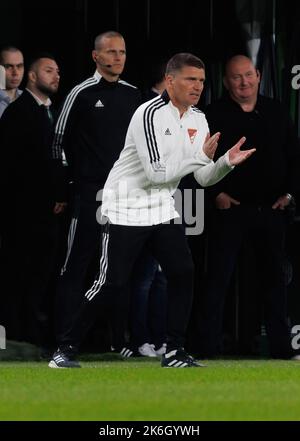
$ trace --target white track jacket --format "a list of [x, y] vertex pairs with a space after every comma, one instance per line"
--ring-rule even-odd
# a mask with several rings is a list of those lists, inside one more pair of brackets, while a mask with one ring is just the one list
[[167, 93], [161, 95], [141, 105], [136, 111], [131, 120], [127, 133], [124, 147], [118, 159], [110, 172], [103, 191], [102, 200], [102, 215], [108, 218], [111, 223], [120, 225], [147, 226], [166, 222], [179, 216], [176, 210], [173, 196], [182, 177], [193, 172], [196, 180], [202, 186], [214, 185], [233, 169], [226, 154], [214, 162], [206, 156], [202, 149], [205, 138], [209, 130], [205, 115], [198, 109], [192, 106], [180, 117], [179, 110], [172, 103]]

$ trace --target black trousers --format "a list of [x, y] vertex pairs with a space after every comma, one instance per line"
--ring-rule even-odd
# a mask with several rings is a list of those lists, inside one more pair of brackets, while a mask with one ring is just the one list
[[284, 264], [285, 253], [284, 242], [286, 227], [286, 217], [284, 212], [280, 210], [274, 210], [269, 206], [241, 205], [225, 210], [215, 210], [209, 234], [207, 270], [206, 286], [204, 292], [204, 303], [202, 307], [200, 323], [200, 338], [199, 345], [201, 354], [208, 357], [216, 355], [219, 351], [222, 331], [222, 323], [225, 298], [243, 240], [251, 232], [259, 242], [259, 265], [258, 270], [262, 274], [264, 282], [264, 316], [267, 334], [269, 339], [271, 356], [275, 358], [287, 358], [291, 355], [290, 338], [290, 333], [287, 320], [287, 297], [285, 281]]
[[52, 207], [35, 207], [34, 211], [28, 211], [28, 207], [20, 207], [19, 216], [17, 211], [11, 210], [3, 234], [3, 256], [5, 260], [5, 273], [2, 279], [6, 287], [1, 291], [5, 297], [2, 302], [3, 320], [1, 324], [5, 325], [8, 340], [26, 341], [41, 346], [47, 344], [49, 329], [49, 317], [50, 313], [48, 303], [53, 304], [49, 298], [49, 283], [54, 274], [54, 267], [56, 255], [58, 231], [57, 216], [53, 214]]
[[155, 345], [156, 348], [160, 348], [166, 341], [166, 317], [167, 295], [167, 284], [166, 279], [157, 262], [148, 252], [144, 252], [140, 256], [133, 270], [133, 274], [130, 288], [130, 318], [129, 322], [130, 334], [130, 347], [137, 348], [147, 342]]
[[72, 215], [69, 231], [68, 240], [68, 244], [65, 261], [61, 270], [57, 285], [55, 316], [55, 329], [56, 339], [59, 345], [63, 342], [80, 308], [83, 298], [87, 276], [90, 268], [99, 257], [101, 253], [101, 227], [96, 218], [96, 213], [100, 203], [96, 201], [96, 196], [98, 189], [94, 186], [85, 188], [73, 198]]
[[[193, 263], [191, 253], [181, 226], [172, 224], [163, 224], [143, 227], [125, 226], [107, 224], [103, 227], [102, 240], [102, 252], [99, 276], [93, 285], [85, 295], [85, 301], [76, 319], [61, 345], [61, 349], [66, 349], [70, 346], [78, 347], [96, 318], [100, 307], [108, 302], [115, 306], [123, 303], [124, 288], [129, 280], [135, 263], [144, 247], [149, 247], [150, 251], [160, 264], [167, 280], [168, 288], [167, 317], [167, 340], [168, 350], [184, 346], [186, 331], [190, 315], [193, 293]], [[119, 333], [115, 334], [114, 345], [118, 348], [122, 348], [124, 344], [124, 322], [119, 325]], [[119, 319], [123, 315], [118, 313]]]

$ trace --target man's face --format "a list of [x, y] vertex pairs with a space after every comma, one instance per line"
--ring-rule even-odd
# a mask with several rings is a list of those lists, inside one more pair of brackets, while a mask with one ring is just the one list
[[179, 108], [183, 108], [187, 109], [189, 106], [197, 104], [201, 96], [204, 86], [205, 77], [205, 73], [204, 69], [200, 69], [195, 67], [190, 66], [186, 66], [174, 74], [170, 74], [166, 76], [166, 81], [168, 92], [169, 92], [174, 105], [175, 105]]
[[226, 74], [224, 80], [224, 85], [228, 90], [230, 95], [236, 102], [241, 103], [247, 102], [251, 100], [256, 100], [258, 92], [260, 79], [260, 75], [251, 62], [251, 61], [245, 58], [240, 60], [231, 62], [227, 67]]
[[57, 63], [53, 60], [48, 58], [41, 58], [38, 63], [34, 70], [35, 76], [35, 84], [36, 88], [47, 95], [51, 95], [57, 92], [59, 84], [60, 77], [59, 70]]
[[97, 66], [97, 70], [101, 73], [110, 77], [117, 77], [123, 72], [125, 64], [126, 58], [126, 51], [125, 42], [123, 38], [117, 37], [104, 37], [101, 42], [101, 47], [98, 49], [93, 51], [93, 58]]
[[3, 51], [2, 56], [2, 63], [5, 69], [6, 73], [6, 90], [17, 89], [20, 85], [23, 78], [24, 72], [24, 62], [22, 53], [19, 51]]

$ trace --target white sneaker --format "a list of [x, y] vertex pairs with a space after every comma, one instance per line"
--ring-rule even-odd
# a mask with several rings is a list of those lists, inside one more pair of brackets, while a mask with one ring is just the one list
[[300, 361], [300, 355], [298, 354], [293, 356], [292, 355], [291, 360]]
[[138, 348], [139, 353], [143, 356], [152, 357], [157, 357], [157, 355], [154, 349], [154, 345], [147, 343], [144, 344]]
[[161, 356], [165, 354], [166, 352], [166, 343], [162, 343], [164, 344], [157, 350], [155, 350], [155, 352], [157, 356]]

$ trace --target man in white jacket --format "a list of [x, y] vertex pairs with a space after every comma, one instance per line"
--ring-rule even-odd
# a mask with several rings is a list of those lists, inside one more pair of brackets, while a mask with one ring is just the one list
[[[102, 218], [103, 226], [102, 251], [99, 276], [85, 296], [86, 301], [73, 326], [72, 338], [54, 354], [49, 367], [79, 367], [78, 363], [72, 359], [80, 343], [97, 314], [97, 304], [101, 298], [106, 299], [113, 295], [116, 302], [116, 291], [121, 294], [130, 277], [134, 264], [143, 248], [148, 247], [163, 269], [168, 283], [167, 340], [167, 350], [162, 359], [162, 367], [197, 367], [202, 366], [184, 351], [185, 334], [190, 314], [193, 292], [193, 264], [182, 226], [173, 220], [179, 216], [175, 209], [173, 196], [182, 177], [193, 172], [196, 180], [203, 186], [211, 185], [219, 181], [236, 165], [248, 158], [255, 150], [240, 151], [245, 138], [242, 139], [214, 164], [213, 159], [220, 133], [210, 136], [208, 126], [204, 114], [193, 106], [199, 102], [205, 79], [205, 68], [202, 61], [191, 54], [182, 53], [171, 57], [166, 69], [166, 91], [161, 95], [141, 105], [133, 116], [128, 129], [124, 148], [109, 175], [103, 191]], [[122, 353], [124, 333], [120, 332], [119, 340], [117, 349]]]

